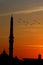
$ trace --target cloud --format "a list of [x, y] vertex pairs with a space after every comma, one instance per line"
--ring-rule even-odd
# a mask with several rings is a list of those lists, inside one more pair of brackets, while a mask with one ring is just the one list
[[20, 14], [24, 14], [36, 12], [43, 11], [43, 7], [41, 7], [38, 9], [28, 10], [24, 10], [12, 12], [0, 14], [0, 16], [5, 16], [9, 15]]
[[23, 45], [26, 46], [31, 47], [35, 48], [33, 47], [38, 48], [36, 47], [40, 48], [43, 48], [43, 45]]

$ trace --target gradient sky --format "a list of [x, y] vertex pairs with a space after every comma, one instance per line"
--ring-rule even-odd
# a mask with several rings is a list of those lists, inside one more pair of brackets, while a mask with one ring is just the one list
[[12, 14], [14, 19], [13, 22], [14, 20], [14, 38], [15, 36], [14, 41], [14, 56], [17, 56], [19, 58], [26, 58], [24, 57], [31, 58], [37, 58], [39, 53], [42, 55], [42, 59], [43, 57], [43, 0], [0, 0], [0, 55], [3, 51], [4, 49], [8, 54], [9, 50], [9, 34], [10, 30], [9, 32], [10, 26], [10, 18]]

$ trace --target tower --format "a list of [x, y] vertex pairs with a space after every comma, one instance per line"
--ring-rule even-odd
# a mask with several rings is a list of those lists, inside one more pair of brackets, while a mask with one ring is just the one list
[[14, 40], [13, 33], [13, 17], [11, 15], [10, 26], [10, 31], [9, 42], [9, 56], [12, 57], [13, 57], [13, 44]]
[[41, 59], [41, 54], [39, 54], [38, 57], [38, 59]]

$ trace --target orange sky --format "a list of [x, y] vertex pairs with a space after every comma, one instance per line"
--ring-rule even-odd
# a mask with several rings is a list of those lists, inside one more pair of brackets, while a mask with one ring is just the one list
[[[15, 24], [16, 24], [15, 27], [15, 57], [16, 55], [20, 58], [25, 58], [23, 57], [34, 58], [38, 58], [38, 56], [39, 52], [42, 56], [43, 59], [43, 13], [41, 10], [40, 12], [36, 12], [28, 14], [18, 14], [20, 15], [17, 14], [15, 18], [15, 22], [16, 20]], [[16, 18], [17, 18], [18, 19], [16, 19]]]
[[43, 0], [0, 0], [0, 55], [3, 51], [3, 50], [7, 51], [5, 52], [9, 54], [9, 36], [10, 32], [9, 34], [10, 30], [9, 32], [10, 28], [10, 16], [13, 15], [14, 27], [14, 47], [13, 51], [14, 51], [13, 55], [18, 57], [19, 58], [26, 58], [24, 57], [31, 58], [38, 58], [38, 54], [41, 54], [43, 59]]
[[[14, 23], [14, 54], [13, 52], [14, 56], [17, 56], [19, 58], [26, 58], [24, 57], [33, 58], [38, 58], [38, 56], [39, 52], [42, 56], [43, 59], [43, 11], [41, 11], [35, 12], [37, 11], [30, 13], [23, 13], [25, 14], [21, 13], [20, 13], [13, 15], [14, 21], [13, 19]], [[4, 49], [5, 49], [8, 54], [9, 50], [9, 36], [10, 22], [10, 15], [2, 15], [4, 16], [0, 16], [0, 55], [2, 53]]]

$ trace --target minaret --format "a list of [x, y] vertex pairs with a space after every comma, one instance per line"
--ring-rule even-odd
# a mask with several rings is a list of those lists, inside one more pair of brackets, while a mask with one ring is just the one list
[[10, 32], [9, 43], [9, 56], [12, 57], [13, 57], [13, 43], [14, 39], [13, 34], [13, 17], [11, 15], [10, 27]]

